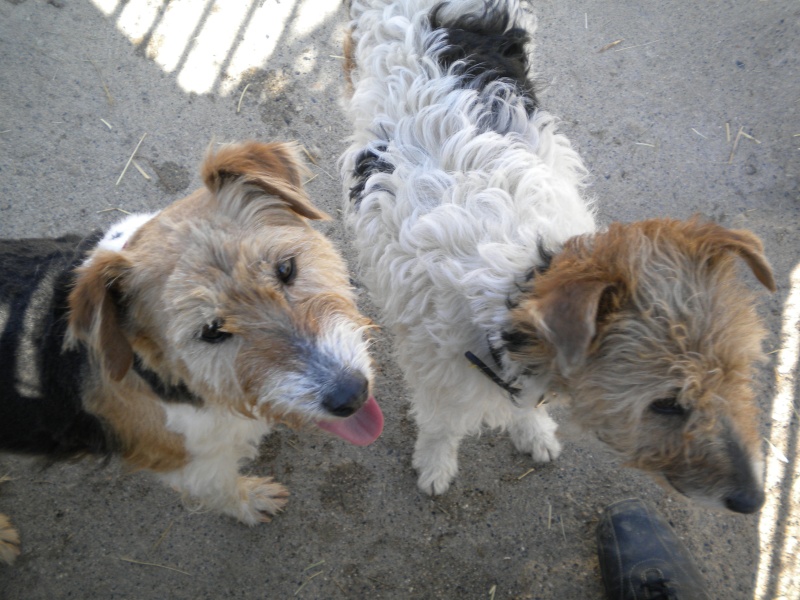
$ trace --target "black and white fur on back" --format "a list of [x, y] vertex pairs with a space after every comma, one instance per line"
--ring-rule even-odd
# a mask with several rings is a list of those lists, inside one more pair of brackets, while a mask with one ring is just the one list
[[[0, 446], [10, 451], [68, 457], [81, 453], [106, 454], [117, 449], [113, 434], [98, 417], [85, 411], [82, 404], [83, 384], [89, 373], [88, 353], [84, 347], [62, 349], [68, 322], [68, 296], [72, 283], [72, 271], [77, 268], [101, 237], [99, 233], [82, 240], [79, 236], [70, 235], [55, 239], [0, 240], [0, 297], [4, 301], [0, 305], [0, 387], [3, 391], [3, 400], [0, 404]], [[58, 402], [47, 402], [45, 398], [57, 398]]]
[[[567, 138], [557, 132], [555, 117], [540, 109], [528, 70], [532, 16], [515, 1], [437, 3], [425, 0], [399, 2], [352, 2], [353, 92], [349, 107], [356, 133], [343, 159], [346, 217], [360, 255], [360, 274], [395, 335], [397, 356], [413, 395], [413, 411], [419, 431], [414, 458], [421, 490], [442, 494], [457, 473], [457, 451], [461, 439], [485, 426], [507, 428], [516, 447], [543, 462], [556, 458], [560, 452], [555, 423], [539, 403], [549, 386], [549, 373], [529, 373], [509, 358], [503, 336], [510, 328], [510, 310], [524, 285], [570, 237], [595, 231], [594, 214], [584, 194], [585, 168]], [[465, 352], [470, 350], [518, 392], [513, 398], [466, 359]]]

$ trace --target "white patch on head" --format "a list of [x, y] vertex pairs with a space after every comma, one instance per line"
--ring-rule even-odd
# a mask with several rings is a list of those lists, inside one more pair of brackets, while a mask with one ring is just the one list
[[[126, 243], [139, 228], [158, 214], [160, 211], [149, 213], [139, 213], [130, 215], [122, 219], [110, 227], [97, 245], [97, 249], [104, 249], [118, 252], [122, 250]], [[91, 260], [91, 256], [87, 261], [87, 263]]]
[[371, 360], [368, 351], [368, 344], [365, 338], [365, 327], [359, 327], [344, 319], [336, 319], [333, 325], [326, 330], [318, 339], [318, 349], [325, 354], [332, 357], [347, 369], [362, 373], [367, 379], [372, 380]]

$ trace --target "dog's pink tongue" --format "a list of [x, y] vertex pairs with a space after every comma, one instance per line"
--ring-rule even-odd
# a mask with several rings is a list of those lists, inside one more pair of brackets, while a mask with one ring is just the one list
[[384, 420], [380, 407], [374, 398], [370, 397], [366, 403], [353, 415], [345, 419], [338, 419], [334, 421], [317, 421], [317, 426], [355, 445], [362, 446], [368, 445], [375, 441], [382, 432]]

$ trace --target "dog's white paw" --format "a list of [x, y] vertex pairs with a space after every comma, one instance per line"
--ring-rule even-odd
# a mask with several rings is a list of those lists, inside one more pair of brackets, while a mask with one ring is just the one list
[[533, 440], [526, 452], [530, 453], [533, 459], [538, 462], [549, 462], [557, 459], [561, 452], [562, 448], [560, 443], [554, 434], [552, 435], [545, 435]]
[[420, 490], [429, 495], [439, 495], [445, 493], [458, 472], [457, 450], [449, 444], [426, 444], [418, 442], [413, 458], [413, 465], [419, 475], [418, 480], [418, 486]]
[[562, 448], [556, 434], [558, 426], [546, 412], [545, 408], [539, 408], [525, 419], [521, 419], [509, 428], [512, 440], [516, 448], [521, 452], [530, 454], [536, 462], [549, 462], [555, 460], [560, 455]]
[[419, 474], [418, 481], [418, 486], [420, 490], [429, 495], [440, 495], [446, 492], [457, 473], [457, 467], [454, 469], [438, 469], [434, 467], [430, 467], [425, 469], [416, 468]]
[[250, 525], [254, 525], [261, 522], [267, 522], [285, 506], [289, 493], [285, 487], [268, 477], [253, 477], [243, 476], [238, 479], [238, 493], [240, 501], [237, 517], [240, 521]]
[[0, 561], [9, 564], [13, 563], [20, 552], [20, 542], [18, 532], [13, 528], [5, 515], [0, 514]]

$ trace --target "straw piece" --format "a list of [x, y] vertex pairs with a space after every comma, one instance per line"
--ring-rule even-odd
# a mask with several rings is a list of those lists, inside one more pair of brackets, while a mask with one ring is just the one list
[[773, 444], [772, 444], [768, 438], [764, 438], [772, 450], [778, 460], [787, 464], [789, 463], [789, 459]]
[[151, 551], [156, 550], [161, 544], [164, 540], [174, 524], [175, 520], [174, 518], [169, 524], [164, 531], [153, 545]]
[[98, 214], [109, 212], [117, 211], [127, 215], [133, 214], [130, 212], [120, 208], [116, 207], [102, 209], [95, 212]]
[[616, 52], [648, 46], [657, 43], [658, 43], [662, 40], [656, 40], [654, 41], [653, 41], [642, 44], [631, 46], [621, 48], [614, 50]]
[[518, 481], [522, 479], [531, 473], [535, 471], [535, 468], [530, 468], [530, 469], [521, 475], [517, 477], [517, 479]]
[[728, 164], [732, 164], [735, 152], [738, 146], [739, 140], [741, 137], [743, 130], [743, 126], [740, 126], [739, 130], [734, 140], [733, 146], [730, 155], [729, 159]]
[[323, 571], [319, 571], [319, 572], [313, 574], [308, 577], [300, 586], [294, 593], [295, 596], [313, 579], [323, 573]]
[[127, 162], [125, 166], [116, 183], [117, 187], [118, 186], [126, 172], [132, 161], [141, 144], [146, 137], [147, 133], [145, 133], [140, 140]]
[[320, 561], [311, 565], [310, 565], [303, 570], [303, 572], [304, 572], [321, 565], [326, 563], [325, 559], [324, 559]]
[[101, 72], [99, 68], [95, 62], [91, 60], [87, 61], [90, 62], [96, 71], [99, 78], [107, 99], [108, 104], [112, 107], [115, 103], [115, 100], [104, 80]]
[[160, 568], [169, 570], [181, 573], [186, 575], [190, 575], [190, 573], [170, 566], [147, 562], [135, 560], [127, 557], [120, 556], [119, 559], [123, 561], [135, 564]]
[[133, 166], [137, 169], [144, 178], [149, 181], [151, 178], [134, 159], [132, 162]]
[[598, 54], [606, 51], [614, 47], [624, 41], [624, 39], [619, 39], [607, 44], [598, 50]]
[[752, 136], [744, 132], [742, 132], [742, 136], [751, 140], [758, 144], [761, 144], [761, 142]]
[[247, 90], [250, 86], [252, 84], [248, 83], [244, 88], [240, 96], [239, 103], [238, 101], [237, 107], [236, 114], [239, 114], [244, 96]]

